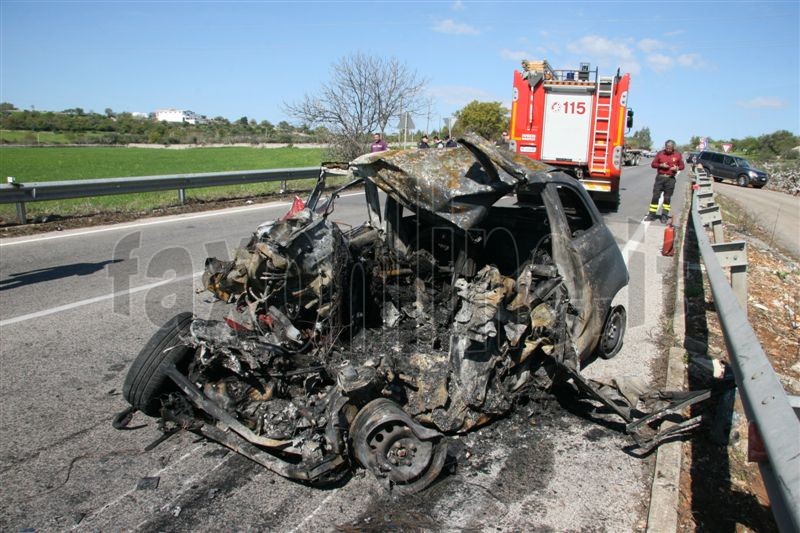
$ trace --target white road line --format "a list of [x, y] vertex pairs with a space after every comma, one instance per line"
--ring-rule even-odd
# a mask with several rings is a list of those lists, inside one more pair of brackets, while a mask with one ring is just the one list
[[[262, 204], [187, 215], [180, 215], [126, 224], [120, 224], [87, 230], [45, 235], [45, 236], [16, 240], [4, 239], [0, 241], [0, 247], [4, 247], [64, 238], [87, 235], [112, 231], [118, 231], [168, 223], [182, 222], [190, 220], [228, 215], [252, 211], [291, 206], [292, 202], [280, 202], [276, 203]], [[341, 194], [340, 198], [364, 194], [361, 192]]]
[[[176, 508], [172, 506], [183, 498], [186, 493], [190, 491], [195, 483], [209, 476], [215, 471], [228, 463], [233, 455], [228, 455], [212, 468], [191, 476], [181, 481], [182, 489], [178, 491], [176, 495], [167, 503], [160, 508], [161, 511], [168, 510], [171, 512]], [[145, 519], [135, 526], [134, 531], [141, 530], [149, 521], [153, 520], [154, 516], [148, 515]]]
[[[125, 492], [118, 497], [102, 506], [102, 507], [88, 514], [82, 521], [71, 528], [73, 530], [84, 527], [89, 520], [98, 516], [111, 507], [116, 505], [139, 489], [134, 488]], [[151, 477], [160, 477], [162, 474], [176, 466], [205, 446], [205, 442], [192, 449], [177, 459], [177, 460], [155, 472]]]
[[0, 327], [10, 325], [28, 320], [42, 317], [83, 306], [92, 304], [111, 299], [120, 296], [129, 295], [170, 283], [183, 281], [201, 276], [204, 271], [200, 271], [192, 274], [159, 281], [152, 283], [140, 286], [124, 291], [120, 291], [79, 301], [23, 315], [3, 320], [0, 320]]
[[638, 225], [636, 230], [629, 240], [625, 244], [621, 250], [626, 267], [628, 266], [630, 252], [644, 242], [644, 234], [646, 230], [646, 227], [649, 227], [649, 223], [643, 222]]
[[319, 505], [298, 524], [289, 531], [289, 533], [294, 533], [299, 530], [303, 532], [305, 524], [316, 516], [323, 507], [328, 508], [328, 503], [332, 498], [338, 494], [338, 491], [332, 491]]

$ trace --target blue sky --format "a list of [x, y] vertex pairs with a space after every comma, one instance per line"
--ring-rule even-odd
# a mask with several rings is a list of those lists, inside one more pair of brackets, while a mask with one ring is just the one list
[[[575, 68], [583, 60], [599, 66], [601, 74], [613, 74], [618, 66], [632, 74], [630, 104], [636, 113], [635, 129], [648, 126], [657, 145], [670, 137], [683, 144], [693, 135], [727, 138], [767, 133], [780, 129], [800, 132], [799, 87], [800, 1], [648, 2], [355, 2], [44, 2], [1, 0], [0, 5], [0, 99], [28, 109], [55, 110], [77, 107], [100, 112], [107, 109], [147, 112], [166, 107], [189, 109], [210, 116], [277, 121], [287, 119], [282, 102], [294, 101], [326, 81], [331, 63], [354, 52], [398, 57], [425, 78], [434, 103], [430, 126], [474, 99], [510, 103], [512, 75], [522, 58], [546, 58], [554, 68]], [[429, 117], [418, 116], [415, 124], [424, 130]]]

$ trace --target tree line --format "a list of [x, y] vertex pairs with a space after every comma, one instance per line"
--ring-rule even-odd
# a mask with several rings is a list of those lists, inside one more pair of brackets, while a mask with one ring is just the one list
[[[787, 130], [779, 130], [772, 133], [756, 136], [750, 136], [742, 138], [718, 139], [708, 138], [708, 150], [723, 151], [723, 144], [732, 144], [731, 152], [738, 154], [757, 161], [775, 159], [800, 159], [800, 152], [794, 149], [800, 145], [800, 137]], [[693, 136], [690, 140], [688, 150], [695, 150], [701, 140], [701, 136]]]
[[[126, 144], [133, 143], [178, 144], [243, 143], [305, 143], [324, 142], [329, 133], [325, 127], [311, 128], [305, 125], [295, 126], [284, 120], [274, 124], [267, 120], [257, 121], [244, 116], [233, 122], [221, 116], [213, 118], [202, 124], [159, 122], [152, 118], [139, 117], [127, 112], [115, 112], [108, 107], [103, 114], [76, 108], [57, 111], [18, 110], [12, 103], [5, 102], [0, 104], [0, 129], [61, 133], [71, 142], [78, 144]], [[37, 142], [34, 134], [30, 136], [30, 142]]]

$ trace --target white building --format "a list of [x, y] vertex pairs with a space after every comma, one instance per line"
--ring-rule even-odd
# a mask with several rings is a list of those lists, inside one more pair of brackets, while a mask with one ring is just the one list
[[169, 109], [161, 109], [155, 111], [155, 117], [157, 121], [170, 122], [176, 123], [201, 124], [207, 122], [206, 117], [197, 114], [192, 111], [187, 110]]

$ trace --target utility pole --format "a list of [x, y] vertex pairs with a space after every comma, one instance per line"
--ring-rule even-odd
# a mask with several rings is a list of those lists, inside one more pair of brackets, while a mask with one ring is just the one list
[[428, 100], [428, 108], [426, 118], [426, 125], [425, 134], [429, 134], [430, 132], [431, 107], [431, 100]]

